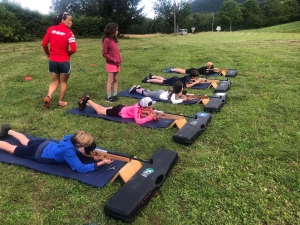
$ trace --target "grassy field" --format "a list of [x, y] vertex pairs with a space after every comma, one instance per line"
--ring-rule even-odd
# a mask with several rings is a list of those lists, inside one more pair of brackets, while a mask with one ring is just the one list
[[[95, 137], [98, 145], [104, 149], [109, 149], [147, 159], [159, 148], [165, 148], [178, 152], [179, 160], [170, 175], [157, 193], [132, 223], [137, 225], [200, 224], [300, 224], [300, 180], [299, 149], [300, 128], [299, 123], [300, 51], [300, 22], [267, 29], [235, 32], [203, 33], [182, 36], [162, 35], [122, 38], [119, 43], [124, 62], [119, 77], [119, 92], [138, 83], [151, 72], [158, 75], [171, 76], [160, 72], [170, 66], [185, 68], [202, 66], [208, 61], [213, 61], [216, 67], [237, 68], [240, 75], [233, 79], [228, 100], [219, 113], [212, 114], [212, 120], [203, 134], [190, 146], [181, 145], [171, 140], [178, 128], [152, 130], [133, 124], [121, 124], [100, 119], [68, 115], [66, 111], [77, 106], [77, 99], [88, 92], [97, 103], [107, 105], [104, 100], [105, 96], [106, 73], [104, 68], [105, 62], [101, 55], [101, 39], [77, 39], [78, 51], [72, 58], [72, 72], [65, 100], [69, 102], [68, 106], [62, 109], [57, 107], [58, 93], [54, 94], [51, 109], [46, 111], [42, 106], [50, 81], [50, 77], [47, 71], [48, 64], [39, 41], [30, 43], [0, 44], [1, 77], [0, 75], [1, 95], [0, 123], [9, 122], [15, 130], [36, 136], [57, 139], [81, 129], [91, 132]], [[37, 172], [19, 166], [0, 163], [0, 224], [122, 224], [108, 217], [103, 212], [103, 205], [124, 185], [120, 179], [100, 189], [72, 180]], [[155, 109], [192, 116], [203, 109], [203, 105], [174, 105], [163, 103], [157, 103]], [[121, 97], [118, 103], [135, 104], [135, 99]], [[213, 94], [213, 90], [192, 90], [188, 91], [197, 94]], [[151, 89], [168, 89], [162, 86], [142, 84]], [[29, 75], [33, 78], [30, 82], [24, 80], [25, 75]]]

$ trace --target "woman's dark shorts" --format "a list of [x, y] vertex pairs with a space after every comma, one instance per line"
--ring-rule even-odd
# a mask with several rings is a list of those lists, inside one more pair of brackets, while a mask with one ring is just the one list
[[57, 74], [57, 75], [62, 73], [65, 74], [70, 74], [71, 68], [71, 66], [70, 61], [63, 62], [59, 62], [49, 61], [49, 72]]

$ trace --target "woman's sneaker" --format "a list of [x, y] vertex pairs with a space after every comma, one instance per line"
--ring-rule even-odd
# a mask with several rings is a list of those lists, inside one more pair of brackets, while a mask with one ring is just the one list
[[5, 138], [8, 134], [8, 132], [11, 128], [9, 123], [5, 123], [1, 126], [0, 135], [0, 139]]
[[82, 111], [86, 108], [87, 101], [90, 100], [90, 96], [88, 95], [84, 95], [86, 96], [82, 96], [78, 101], [79, 110]]

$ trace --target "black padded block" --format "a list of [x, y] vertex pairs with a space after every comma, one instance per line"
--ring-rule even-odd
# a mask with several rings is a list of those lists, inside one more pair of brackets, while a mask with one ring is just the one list
[[220, 82], [216, 89], [215, 88], [215, 93], [222, 92], [222, 93], [226, 92], [230, 89], [231, 85], [231, 82], [227, 80], [225, 81], [220, 81]]
[[207, 112], [218, 112], [222, 109], [221, 108], [224, 104], [223, 100], [218, 98], [211, 98], [209, 102], [204, 106], [204, 111]]
[[225, 77], [236, 77], [238, 73], [237, 69], [228, 69], [227, 73], [226, 73]]
[[190, 119], [178, 132], [173, 135], [173, 140], [177, 142], [179, 142], [183, 144], [192, 144], [200, 135], [205, 129], [207, 125], [211, 120], [211, 115], [208, 113], [198, 113], [195, 115], [195, 119]]
[[221, 99], [224, 104], [225, 104], [228, 96], [227, 93], [217, 92], [219, 93], [215, 93], [211, 98], [214, 98]]
[[142, 168], [126, 183], [111, 197], [104, 207], [104, 212], [109, 216], [113, 218], [121, 220], [125, 222], [129, 222], [133, 220], [136, 215], [144, 208], [151, 198], [156, 192], [160, 187], [166, 179], [169, 174], [176, 163], [178, 159], [178, 153], [170, 150], [164, 149], [158, 149], [151, 158], [152, 158], [153, 162], [152, 164], [148, 163], [143, 164]]

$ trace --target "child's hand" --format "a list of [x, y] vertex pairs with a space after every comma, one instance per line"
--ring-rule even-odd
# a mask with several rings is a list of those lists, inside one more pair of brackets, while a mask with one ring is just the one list
[[160, 115], [155, 113], [153, 114], [152, 115], [154, 121], [155, 121], [159, 120], [160, 116]]
[[99, 161], [100, 159], [100, 157], [96, 155], [94, 155], [93, 158], [95, 161]]
[[105, 158], [101, 161], [105, 164], [110, 164], [115, 160], [113, 159]]
[[182, 96], [182, 100], [185, 101], [189, 101], [189, 98], [186, 96]]

